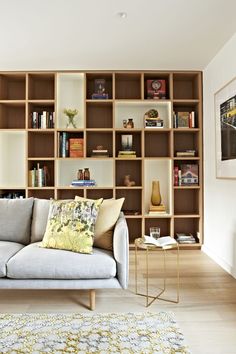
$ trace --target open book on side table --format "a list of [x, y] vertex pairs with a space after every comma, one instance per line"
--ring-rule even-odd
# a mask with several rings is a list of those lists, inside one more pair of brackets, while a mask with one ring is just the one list
[[155, 239], [152, 237], [144, 235], [144, 244], [150, 244], [154, 245], [158, 247], [162, 247], [170, 245], [177, 245], [177, 243], [175, 239], [169, 236], [159, 237], [161, 238]]

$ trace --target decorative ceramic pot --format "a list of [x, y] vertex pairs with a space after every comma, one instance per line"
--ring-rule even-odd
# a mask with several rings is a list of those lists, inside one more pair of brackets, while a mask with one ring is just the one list
[[161, 204], [161, 200], [160, 187], [159, 182], [157, 179], [156, 181], [152, 181], [152, 188], [151, 201], [152, 205], [153, 205], [157, 206]]

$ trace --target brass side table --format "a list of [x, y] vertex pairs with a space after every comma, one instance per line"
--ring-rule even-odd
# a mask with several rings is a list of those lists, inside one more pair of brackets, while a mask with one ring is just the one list
[[[136, 238], [135, 241], [135, 289], [136, 295], [140, 295], [146, 297], [146, 307], [150, 306], [153, 302], [157, 299], [170, 302], [177, 303], [179, 302], [179, 264], [179, 243], [164, 246], [162, 247], [158, 247], [154, 245], [144, 243], [144, 238]], [[163, 287], [159, 293], [155, 296], [149, 295], [149, 251], [153, 250], [158, 251], [163, 253], [163, 269], [164, 273], [163, 280]], [[176, 250], [176, 278], [177, 282], [176, 289], [176, 300], [166, 299], [160, 296], [165, 292], [166, 288], [166, 250]], [[146, 250], [146, 293], [144, 294], [138, 292], [138, 268], [137, 263], [138, 253], [138, 249]]]

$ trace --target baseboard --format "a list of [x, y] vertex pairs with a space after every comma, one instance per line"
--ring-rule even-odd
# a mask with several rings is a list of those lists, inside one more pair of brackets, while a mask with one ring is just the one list
[[236, 280], [236, 268], [230, 265], [221, 258], [213, 253], [211, 250], [204, 245], [202, 247], [202, 251], [218, 264], [221, 267], [228, 273], [234, 277]]

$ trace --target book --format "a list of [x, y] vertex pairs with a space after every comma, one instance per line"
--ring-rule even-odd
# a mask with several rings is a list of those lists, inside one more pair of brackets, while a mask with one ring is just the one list
[[177, 127], [180, 128], [189, 128], [189, 112], [178, 112], [177, 115]]
[[183, 164], [180, 166], [181, 174], [181, 185], [189, 185], [198, 184], [198, 165], [196, 164]]
[[165, 99], [166, 97], [166, 81], [163, 79], [156, 79], [152, 80], [147, 80], [147, 98], [150, 99]]
[[146, 244], [150, 244], [154, 245], [158, 247], [164, 247], [170, 245], [177, 245], [177, 244], [176, 240], [172, 237], [168, 236], [164, 236], [157, 239], [154, 238], [149, 236], [144, 235], [144, 243]]
[[83, 157], [84, 151], [83, 153], [83, 149], [84, 139], [80, 138], [69, 138], [69, 157], [73, 157], [75, 158], [79, 157]]

